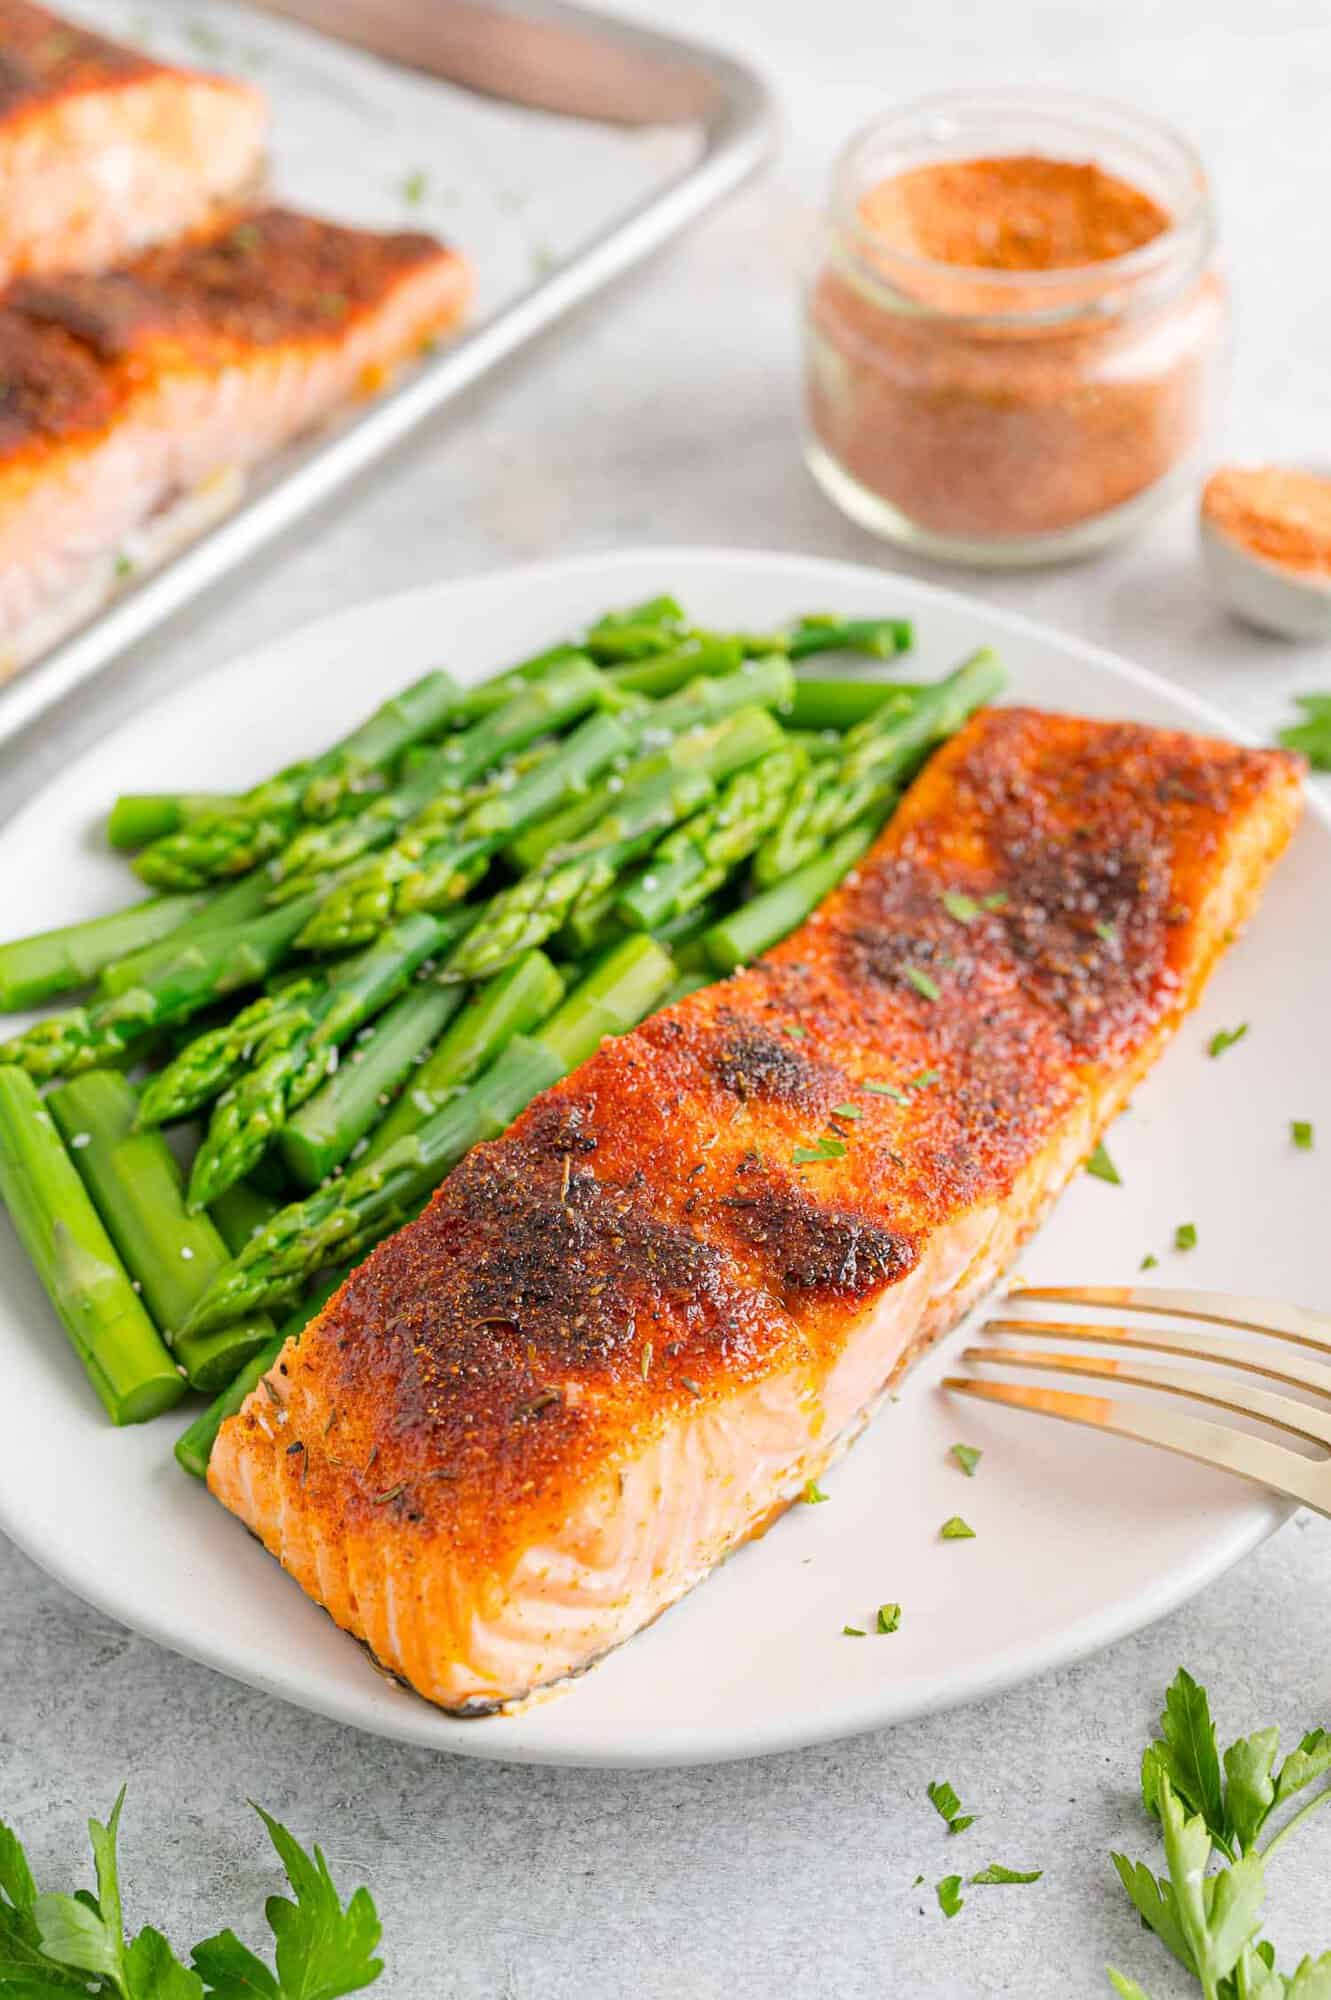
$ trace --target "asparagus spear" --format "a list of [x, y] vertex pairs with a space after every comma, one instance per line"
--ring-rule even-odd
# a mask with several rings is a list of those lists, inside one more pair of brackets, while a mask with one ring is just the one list
[[161, 941], [201, 909], [206, 899], [198, 894], [155, 897], [119, 912], [35, 934], [0, 945], [0, 1009], [13, 1010], [34, 1006], [94, 979], [104, 966], [125, 955]]
[[219, 793], [147, 793], [122, 795], [116, 799], [108, 818], [106, 831], [109, 845], [118, 850], [134, 850], [162, 837], [197, 819], [212, 817], [235, 805], [234, 795]]
[[760, 956], [801, 924], [840, 881], [874, 838], [878, 822], [866, 819], [843, 831], [818, 858], [723, 918], [706, 933], [703, 942], [708, 959], [718, 972], [728, 973]]
[[0, 1193], [15, 1229], [54, 1306], [99, 1398], [116, 1425], [145, 1421], [174, 1404], [185, 1390], [183, 1379], [135, 1291], [30, 1079], [19, 1068], [0, 1068]]
[[385, 703], [360, 726], [309, 765], [271, 779], [210, 816], [190, 821], [144, 848], [134, 864], [143, 879], [160, 888], [194, 888], [219, 877], [244, 873], [285, 844], [303, 817], [329, 817], [408, 746], [443, 727], [457, 703], [460, 692], [450, 676], [436, 670]]
[[196, 1212], [254, 1166], [289, 1118], [338, 1068], [340, 1044], [400, 993], [412, 974], [447, 943], [455, 927], [430, 916], [416, 915], [385, 931], [371, 947], [340, 967], [302, 1002], [279, 1013], [257, 1047], [252, 1062], [235, 1086], [218, 1101], [190, 1173], [189, 1204]]
[[652, 845], [661, 831], [675, 825], [714, 796], [717, 784], [781, 742], [781, 730], [765, 710], [750, 707], [708, 730], [678, 738], [661, 757], [665, 767], [626, 786], [614, 805], [595, 828], [554, 858], [546, 869], [524, 878], [496, 897], [447, 962], [446, 974], [465, 981], [490, 977], [520, 953], [550, 938], [580, 907], [598, 900], [628, 865]]
[[280, 1136], [280, 1150], [296, 1184], [311, 1190], [354, 1153], [367, 1133], [381, 1120], [384, 1108], [421, 1062], [462, 1004], [463, 990], [427, 980], [410, 988], [378, 1019], [366, 1040], [289, 1119]]
[[781, 816], [794, 784], [806, 767], [805, 756], [785, 743], [754, 764], [738, 772], [709, 806], [671, 834], [654, 849], [641, 873], [619, 891], [614, 905], [619, 916], [633, 928], [653, 931], [712, 896], [732, 872], [751, 855]]
[[131, 951], [102, 966], [97, 988], [101, 997], [110, 997], [150, 981], [157, 969], [171, 962], [185, 943], [244, 925], [264, 914], [268, 908], [271, 885], [263, 871], [257, 871], [223, 888], [201, 893], [200, 907], [162, 940]]
[[830, 838], [863, 816], [881, 816], [899, 789], [935, 745], [956, 731], [974, 709], [995, 697], [1004, 684], [1004, 671], [991, 649], [975, 653], [942, 681], [921, 690], [904, 713], [889, 708], [869, 717], [849, 732], [839, 767], [817, 766], [794, 792], [785, 814], [757, 856], [754, 876], [764, 887], [782, 880], [822, 851]]
[[186, 1211], [181, 1171], [160, 1133], [135, 1131], [137, 1095], [132, 1085], [116, 1072], [100, 1069], [53, 1090], [46, 1102], [111, 1240], [191, 1386], [211, 1392], [229, 1380], [249, 1356], [272, 1339], [273, 1325], [266, 1315], [255, 1315], [209, 1335], [175, 1335], [190, 1308], [229, 1259], [226, 1243], [210, 1218]]
[[784, 650], [793, 661], [828, 651], [849, 651], [884, 660], [911, 648], [914, 636], [912, 622], [902, 619], [874, 619], [846, 620], [833, 614], [805, 614], [784, 638]]
[[306, 1007], [322, 985], [317, 975], [261, 997], [229, 1021], [192, 1038], [166, 1066], [148, 1078], [140, 1102], [139, 1123], [151, 1127], [179, 1121], [213, 1099], [235, 1082], [268, 1032], [295, 1009]]
[[188, 1321], [190, 1331], [207, 1331], [288, 1298], [324, 1263], [356, 1253], [397, 1224], [406, 1211], [443, 1178], [474, 1144], [503, 1132], [531, 1099], [590, 1056], [606, 1034], [623, 1033], [653, 1009], [675, 974], [670, 955], [648, 938], [629, 939], [576, 988], [535, 1037], [515, 1036], [495, 1063], [475, 1082], [376, 1158], [282, 1211], [217, 1278]]
[[275, 969], [318, 904], [313, 897], [273, 911], [253, 924], [229, 929], [182, 945], [145, 982], [92, 1005], [64, 1010], [0, 1045], [0, 1063], [17, 1064], [38, 1079], [72, 1075], [116, 1062], [159, 1026], [188, 1018], [215, 999], [264, 979]]
[[238, 1412], [262, 1378], [276, 1365], [288, 1341], [299, 1337], [344, 1281], [348, 1270], [344, 1267], [322, 1281], [300, 1301], [269, 1341], [245, 1363], [230, 1383], [193, 1422], [175, 1443], [174, 1454], [182, 1469], [201, 1480], [206, 1480], [209, 1460], [220, 1429], [227, 1418]]
[[413, 1131], [496, 1059], [513, 1036], [531, 1031], [552, 1012], [564, 996], [565, 980], [543, 952], [534, 949], [518, 958], [508, 969], [480, 988], [448, 1029], [431, 1058], [418, 1070], [400, 1099], [373, 1133], [364, 1161], [369, 1165], [405, 1134]]
[[847, 731], [870, 716], [883, 712], [889, 702], [896, 702], [900, 713], [922, 691], [918, 683], [886, 681], [875, 678], [835, 678], [802, 674], [796, 676], [794, 694], [787, 719], [792, 729]]
[[225, 1190], [210, 1206], [210, 1213], [228, 1251], [233, 1255], [243, 1248], [253, 1234], [269, 1220], [282, 1204], [248, 1180], [241, 1180]]
[[716, 678], [699, 677], [634, 720], [640, 754], [625, 770], [612, 774], [568, 806], [535, 822], [508, 845], [507, 857], [523, 875], [541, 866], [552, 854], [582, 836], [601, 819], [628, 785], [662, 768], [659, 754], [675, 738], [720, 721], [742, 709], [756, 706], [783, 711], [791, 699], [795, 677], [784, 658], [745, 662], [737, 672]]
[[673, 694], [699, 675], [723, 675], [738, 670], [745, 656], [741, 640], [712, 633], [693, 633], [665, 650], [614, 668], [613, 678], [617, 688], [656, 699]]

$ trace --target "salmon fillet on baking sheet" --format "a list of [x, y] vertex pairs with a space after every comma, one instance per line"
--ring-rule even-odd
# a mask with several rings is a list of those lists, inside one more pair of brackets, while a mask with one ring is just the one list
[[380, 388], [395, 366], [459, 320], [470, 294], [470, 268], [458, 253], [422, 234], [365, 232], [274, 207], [250, 213], [213, 236], [151, 250], [122, 269], [100, 275], [19, 279], [0, 300], [0, 680], [53, 637], [53, 625], [101, 584], [132, 536], [186, 498], [243, 472], [347, 402]]
[[[858, 1432], [893, 1378], [993, 1284], [1163, 1048], [1256, 898], [1300, 811], [1297, 759], [1166, 731], [1011, 708], [982, 712], [928, 764], [875, 848], [806, 925], [759, 963], [661, 1013], [536, 1100], [502, 1139], [474, 1149], [418, 1218], [373, 1253], [219, 1434], [208, 1483], [329, 1614], [423, 1696], [458, 1714], [481, 1713], [566, 1679], [638, 1631], [780, 1513]], [[801, 1164], [796, 1152], [831, 1134], [845, 1151]]]
[[197, 228], [224, 205], [253, 195], [261, 177], [266, 131], [265, 101], [246, 83], [165, 65], [24, 0], [0, 0], [0, 285], [24, 271], [93, 270], [117, 263], [142, 247]]

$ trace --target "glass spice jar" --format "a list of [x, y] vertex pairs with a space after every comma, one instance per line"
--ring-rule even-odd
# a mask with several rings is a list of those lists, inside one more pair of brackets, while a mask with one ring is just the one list
[[1215, 255], [1215, 221], [1203, 167], [1185, 140], [1135, 112], [1060, 92], [1005, 91], [938, 95], [887, 116], [854, 139], [838, 166], [804, 307], [806, 460], [826, 492], [858, 523], [899, 544], [935, 557], [994, 567], [1085, 554], [1137, 526], [1184, 479], [1209, 420], [1227, 347], [1228, 303]]

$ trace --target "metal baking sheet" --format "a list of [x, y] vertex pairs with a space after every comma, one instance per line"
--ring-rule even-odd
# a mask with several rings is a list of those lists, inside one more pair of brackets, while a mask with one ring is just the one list
[[100, 668], [308, 512], [521, 345], [696, 220], [762, 164], [774, 129], [771, 97], [755, 72], [713, 50], [570, 5], [508, 0], [263, 0], [259, 6], [208, 0], [66, 0], [66, 11], [163, 57], [254, 79], [271, 100], [271, 185], [277, 197], [365, 226], [425, 228], [459, 244], [477, 267], [477, 297], [466, 332], [406, 372], [386, 393], [285, 451], [243, 481], [220, 477], [118, 553], [121, 576], [67, 633], [0, 688], [0, 742], [9, 739]]

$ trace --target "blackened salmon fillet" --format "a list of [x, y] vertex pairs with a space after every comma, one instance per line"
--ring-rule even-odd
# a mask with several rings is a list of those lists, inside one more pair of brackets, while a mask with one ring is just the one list
[[119, 262], [144, 246], [199, 228], [222, 207], [253, 195], [262, 173], [267, 114], [261, 95], [249, 84], [164, 64], [24, 0], [0, 0], [0, 285], [22, 272], [91, 271]]
[[759, 962], [613, 1041], [454, 1170], [425, 1213], [372, 1254], [219, 1434], [208, 1483], [331, 1616], [422, 1695], [458, 1714], [490, 1711], [574, 1675], [648, 1623], [790, 1504], [857, 1433], [892, 1379], [992, 1285], [1157, 1057], [1257, 896], [1300, 811], [1298, 760], [1173, 732], [1014, 708], [984, 711], [931, 760], [868, 857], [803, 928]]
[[347, 402], [380, 389], [396, 365], [458, 322], [470, 295], [470, 268], [458, 253], [424, 234], [365, 232], [275, 206], [247, 214], [217, 233], [147, 252], [122, 269], [97, 275], [20, 279], [0, 299], [0, 679], [28, 656], [45, 619], [78, 597], [97, 564], [112, 565], [128, 537], [174, 501], [227, 474], [242, 473]]

